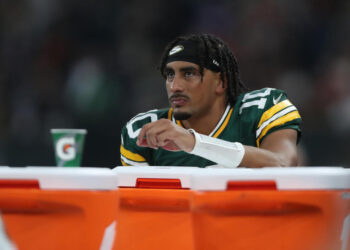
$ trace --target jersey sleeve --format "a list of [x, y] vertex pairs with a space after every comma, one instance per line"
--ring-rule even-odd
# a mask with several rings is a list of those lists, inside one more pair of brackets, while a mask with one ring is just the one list
[[256, 142], [258, 147], [267, 135], [275, 131], [283, 129], [295, 129], [298, 133], [298, 141], [301, 135], [301, 127], [300, 129], [301, 121], [301, 117], [297, 109], [291, 102], [284, 91], [276, 89], [271, 89], [271, 94], [266, 96], [266, 104], [257, 126], [256, 129]]
[[253, 91], [244, 95], [240, 106], [240, 115], [247, 117], [247, 123], [251, 124], [251, 127], [255, 134], [255, 140], [258, 148], [266, 136], [275, 131], [283, 129], [295, 129], [298, 133], [298, 141], [301, 135], [301, 117], [296, 107], [291, 102], [284, 91], [272, 88], [264, 88], [264, 89]]
[[146, 148], [141, 148], [136, 145], [136, 139], [130, 138], [127, 133], [127, 130], [126, 125], [122, 130], [121, 138], [120, 153], [121, 162], [123, 166], [145, 166], [149, 165], [147, 161], [147, 156], [148, 154]]
[[152, 164], [152, 149], [145, 147], [140, 147], [136, 144], [137, 138], [142, 126], [150, 122], [157, 121], [158, 117], [155, 109], [146, 113], [139, 114], [130, 120], [123, 128], [121, 134], [121, 140], [120, 153], [121, 161], [122, 165], [127, 166], [146, 166]]

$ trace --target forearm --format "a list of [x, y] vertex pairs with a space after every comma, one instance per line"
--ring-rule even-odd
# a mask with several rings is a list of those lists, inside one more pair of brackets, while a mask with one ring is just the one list
[[245, 155], [241, 162], [241, 166], [250, 167], [281, 166], [279, 167], [288, 166], [297, 166], [298, 159], [297, 154], [297, 132], [292, 129], [282, 129], [274, 132], [268, 135], [262, 142], [259, 148], [249, 146], [245, 146]]
[[278, 167], [289, 166], [297, 166], [297, 159], [296, 155], [289, 153], [291, 151], [281, 152], [273, 152], [269, 150], [261, 148], [258, 148], [250, 146], [244, 146], [245, 150], [245, 154], [241, 162], [240, 166], [252, 168], [259, 168], [268, 166], [272, 167], [274, 166]]
[[[295, 139], [286, 139], [286, 136], [281, 134], [292, 133], [295, 131], [287, 131], [272, 133], [261, 146], [261, 148], [243, 145], [237, 142], [229, 142], [196, 133], [193, 129], [189, 131], [195, 136], [195, 144], [193, 149], [189, 153], [197, 155], [217, 163], [225, 167], [233, 168], [241, 166], [242, 167], [259, 168], [269, 166], [297, 166], [297, 161], [296, 144]], [[275, 141], [275, 137], [279, 137], [278, 143]]]
[[295, 130], [290, 129], [286, 129], [269, 134], [262, 142], [259, 148], [243, 145], [239, 142], [231, 142], [197, 133], [192, 129], [187, 130], [165, 119], [162, 119], [155, 122], [144, 125], [138, 136], [137, 145], [143, 147], [150, 147], [156, 149], [160, 147], [166, 150], [174, 151], [178, 151], [182, 150], [189, 153], [205, 158], [222, 166], [230, 168], [243, 167], [247, 167], [256, 168], [268, 166], [293, 166], [297, 165], [297, 159], [296, 146], [297, 134]]
[[234, 168], [239, 166], [244, 156], [245, 151], [244, 147], [241, 143], [235, 142], [230, 142], [215, 138], [210, 137], [202, 134], [196, 133], [193, 129], [189, 129], [190, 133], [195, 137], [195, 143], [191, 151], [187, 151], [190, 153], [207, 159], [225, 167]]

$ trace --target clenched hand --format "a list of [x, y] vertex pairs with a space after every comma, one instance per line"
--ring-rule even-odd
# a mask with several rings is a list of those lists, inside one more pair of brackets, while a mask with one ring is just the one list
[[137, 145], [141, 147], [148, 147], [156, 149], [160, 147], [167, 150], [172, 151], [182, 151], [190, 152], [193, 148], [195, 144], [195, 140], [194, 136], [187, 130], [181, 127], [167, 119], [160, 119], [160, 120], [153, 122], [147, 124], [143, 126], [138, 136]]

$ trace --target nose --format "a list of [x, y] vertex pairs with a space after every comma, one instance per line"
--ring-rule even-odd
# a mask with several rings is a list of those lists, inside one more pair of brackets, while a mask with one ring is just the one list
[[170, 91], [173, 92], [182, 92], [184, 89], [184, 85], [180, 77], [179, 77], [175, 75], [173, 79], [174, 80], [169, 83], [170, 85]]

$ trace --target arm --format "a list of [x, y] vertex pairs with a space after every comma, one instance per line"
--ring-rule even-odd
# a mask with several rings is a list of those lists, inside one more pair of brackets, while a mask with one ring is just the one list
[[297, 166], [297, 149], [296, 145], [297, 139], [297, 131], [290, 129], [283, 129], [274, 132], [268, 135], [263, 141], [260, 148], [249, 146], [244, 146], [245, 150], [245, 154], [240, 165], [248, 167], [280, 166]]
[[[213, 150], [209, 149], [209, 153], [202, 153], [193, 152], [195, 154], [215, 162], [219, 162], [214, 159], [223, 158], [229, 155], [228, 159], [221, 164], [227, 167], [243, 166], [248, 167], [279, 166], [289, 166], [296, 165], [296, 144], [297, 132], [291, 129], [284, 129], [272, 133], [266, 137], [261, 145], [261, 149], [249, 146], [243, 146], [239, 143], [234, 143], [223, 141], [223, 140], [200, 135], [204, 140], [209, 139]], [[182, 150], [187, 152], [192, 153], [196, 143], [195, 136], [185, 129], [165, 119], [158, 121], [145, 125], [140, 132], [138, 137], [137, 144], [142, 147], [147, 147], [156, 148], [161, 147], [167, 150], [176, 151]], [[242, 152], [238, 152], [238, 163], [233, 165], [235, 153], [240, 150], [240, 147], [244, 148]], [[232, 164], [229, 163], [232, 158]]]

